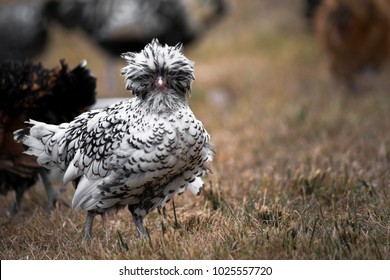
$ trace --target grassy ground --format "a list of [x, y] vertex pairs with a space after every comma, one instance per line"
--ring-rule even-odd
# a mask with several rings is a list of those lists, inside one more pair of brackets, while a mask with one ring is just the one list
[[[46, 197], [40, 185], [30, 190], [24, 200], [20, 214], [8, 223], [6, 213], [12, 203], [13, 196], [1, 197], [0, 259], [390, 259], [390, 209], [389, 205], [390, 185], [390, 102], [389, 84], [386, 80], [388, 70], [379, 76], [362, 81], [362, 90], [356, 93], [347, 92], [332, 80], [327, 70], [326, 60], [302, 21], [295, 1], [243, 0], [231, 5], [230, 15], [198, 44], [187, 51], [187, 55], [196, 62], [196, 78], [190, 105], [211, 134], [218, 153], [213, 164], [214, 173], [207, 178], [205, 190], [199, 198], [189, 193], [175, 199], [179, 224], [175, 226], [172, 205], [168, 205], [166, 218], [156, 212], [150, 214], [145, 221], [151, 240], [138, 239], [130, 213], [126, 211], [95, 221], [93, 240], [88, 244], [80, 244], [86, 215], [80, 210], [74, 211], [61, 205], [50, 215], [45, 212]], [[89, 64], [98, 77], [104, 77], [104, 58], [99, 50], [82, 53], [93, 46], [78, 35], [67, 34], [60, 29], [53, 39], [53, 45], [42, 59], [47, 65], [54, 65], [62, 55], [73, 65], [85, 55], [89, 56]], [[99, 80], [99, 96], [114, 95], [106, 92], [107, 84], [103, 78]], [[80, 45], [74, 53], [64, 46], [65, 39]], [[69, 202], [74, 190], [69, 185], [61, 196]], [[121, 81], [117, 95], [125, 95]]]

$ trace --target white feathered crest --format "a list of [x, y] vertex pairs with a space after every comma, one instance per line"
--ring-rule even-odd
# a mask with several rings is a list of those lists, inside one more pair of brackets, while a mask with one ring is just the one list
[[186, 58], [182, 52], [182, 43], [172, 47], [167, 45], [162, 46], [156, 38], [146, 46], [140, 53], [130, 52], [122, 54], [122, 58], [129, 64], [122, 69], [121, 73], [125, 78], [126, 89], [130, 91], [135, 95], [141, 97], [152, 91], [152, 85], [158, 75], [163, 76], [167, 79], [168, 85], [175, 92], [182, 95], [187, 96], [191, 89], [192, 81], [195, 79], [194, 74], [194, 62]]

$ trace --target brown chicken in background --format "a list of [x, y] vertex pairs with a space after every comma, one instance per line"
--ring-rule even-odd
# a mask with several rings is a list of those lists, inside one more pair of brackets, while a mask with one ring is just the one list
[[389, 35], [390, 37], [389, 4], [386, 0], [323, 0], [316, 13], [315, 22], [316, 33], [320, 43], [325, 50], [329, 55], [331, 71], [335, 78], [350, 88], [354, 88], [356, 79], [358, 75], [365, 71], [378, 71], [385, 63], [389, 54]]
[[15, 201], [10, 212], [11, 217], [15, 215], [19, 209], [21, 200], [25, 191], [36, 183], [39, 175], [41, 177], [47, 193], [49, 202], [48, 207], [50, 211], [57, 199], [57, 191], [53, 189], [47, 175], [48, 171], [37, 164], [36, 158], [23, 153], [24, 149], [23, 145], [15, 142], [13, 138], [13, 132], [18, 129], [26, 127], [25, 120], [35, 119], [55, 124], [71, 121], [76, 116], [83, 112], [95, 102], [96, 79], [86, 67], [85, 60], [71, 71], [62, 60], [60, 65], [52, 69], [46, 69], [40, 64], [35, 64], [28, 62], [5, 61], [0, 63], [0, 194], [6, 195], [11, 190], [15, 190]]

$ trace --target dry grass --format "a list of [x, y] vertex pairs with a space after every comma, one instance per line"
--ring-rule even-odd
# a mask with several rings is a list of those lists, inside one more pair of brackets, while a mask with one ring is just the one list
[[[166, 218], [154, 211], [146, 220], [146, 226], [150, 234], [150, 240], [138, 239], [130, 214], [126, 210], [106, 218], [104, 223], [97, 219], [94, 229], [94, 238], [90, 244], [82, 245], [81, 240], [85, 216], [83, 212], [60, 207], [49, 216], [43, 209], [46, 199], [41, 187], [33, 188], [25, 198], [20, 214], [10, 222], [6, 222], [6, 211], [12, 203], [12, 196], [2, 197], [0, 259], [390, 259], [390, 210], [389, 203], [390, 169], [390, 101], [389, 84], [385, 78], [388, 73], [361, 83], [365, 90], [354, 94], [346, 92], [331, 80], [324, 60], [311, 35], [305, 29], [294, 1], [258, 1], [244, 0], [239, 6], [232, 3], [230, 16], [195, 47], [187, 51], [188, 56], [196, 62], [196, 75], [191, 104], [197, 116], [205, 123], [217, 148], [217, 155], [213, 164], [214, 174], [208, 178], [205, 190], [199, 198], [189, 193], [175, 199], [179, 225], [175, 227], [172, 207], [168, 206]], [[90, 65], [99, 77], [104, 73], [101, 67], [104, 63], [99, 51], [81, 52], [91, 46], [78, 35], [67, 35], [68, 40], [79, 44], [77, 55], [69, 52], [70, 62], [73, 56], [76, 63], [81, 55], [89, 56]], [[43, 61], [54, 64], [59, 59], [52, 46]], [[60, 48], [64, 41], [62, 31], [52, 39]], [[69, 202], [74, 190], [69, 186], [63, 196]], [[103, 97], [105, 84], [99, 83], [99, 91]], [[65, 54], [68, 49], [63, 47], [61, 54]]]

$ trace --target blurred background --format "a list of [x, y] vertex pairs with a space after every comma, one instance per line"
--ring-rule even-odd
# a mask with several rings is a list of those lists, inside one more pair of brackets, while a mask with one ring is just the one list
[[[171, 45], [182, 42], [188, 55], [199, 63], [198, 55], [224, 56], [232, 68], [236, 59], [228, 51], [235, 52], [237, 57], [247, 53], [253, 57], [252, 63], [256, 64], [261, 59], [272, 58], [272, 54], [277, 56], [288, 55], [299, 60], [295, 70], [300, 71], [305, 64], [304, 59], [316, 59], [327, 68], [335, 80], [352, 91], [360, 91], [365, 81], [375, 75], [386, 65], [389, 47], [389, 26], [390, 4], [385, 0], [340, 0], [244, 1], [240, 4], [227, 0], [160, 0], [156, 1], [126, 0], [50, 0], [14, 1], [0, 0], [0, 35], [3, 43], [0, 47], [0, 59], [30, 59], [36, 62], [40, 62], [47, 67], [53, 67], [63, 58], [71, 65], [77, 65], [81, 60], [86, 59], [89, 67], [98, 79], [97, 84], [97, 96], [126, 96], [119, 70], [124, 64], [119, 54], [128, 51], [138, 51], [155, 37]], [[204, 69], [197, 69], [201, 76]], [[321, 74], [321, 67], [317, 70], [317, 74]], [[261, 53], [265, 48], [268, 53]], [[202, 81], [195, 84], [202, 85]]]

